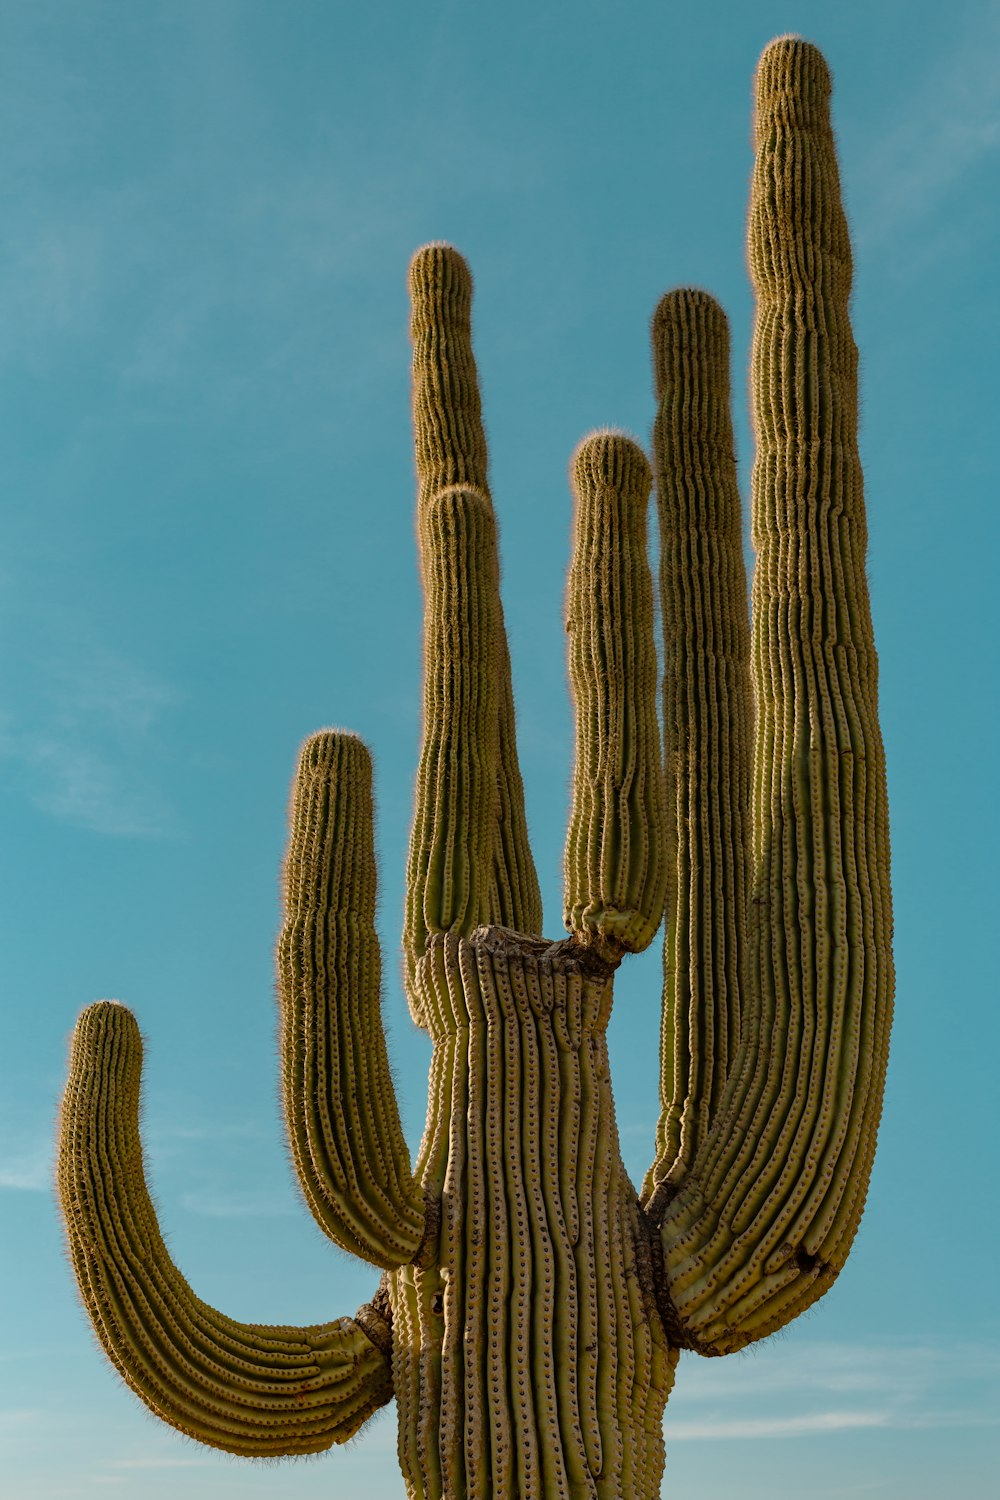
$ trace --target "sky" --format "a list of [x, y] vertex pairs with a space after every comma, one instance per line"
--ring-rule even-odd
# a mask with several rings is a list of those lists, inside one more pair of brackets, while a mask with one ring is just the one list
[[[330, 723], [360, 732], [375, 756], [386, 1024], [406, 1131], [415, 1152], [423, 1122], [428, 1044], [408, 1019], [399, 979], [402, 884], [419, 729], [421, 608], [414, 539], [406, 264], [417, 245], [446, 238], [466, 254], [476, 277], [474, 329], [490, 447], [529, 818], [552, 937], [561, 933], [561, 868], [571, 750], [561, 605], [571, 520], [566, 461], [584, 432], [611, 424], [648, 439], [653, 416], [647, 322], [661, 292], [679, 283], [706, 286], [730, 312], [740, 475], [751, 468], [745, 373], [752, 315], [744, 258], [752, 70], [768, 39], [793, 30], [820, 44], [835, 76], [834, 119], [853, 243], [872, 590], [891, 806], [898, 1000], [886, 1105], [868, 1207], [852, 1256], [832, 1293], [781, 1336], [725, 1362], [684, 1355], [667, 1412], [665, 1496], [680, 1500], [991, 1496], [1000, 1459], [1000, 1301], [997, 1278], [995, 901], [997, 360], [1000, 7], [996, 0], [843, 0], [839, 3], [509, 0], [503, 5], [270, 0], [0, 0], [0, 467], [0, 756], [4, 899], [0, 1122], [0, 1442], [10, 1493], [31, 1500], [94, 1496], [350, 1496], [402, 1500], [391, 1407], [346, 1448], [277, 1469], [202, 1450], [151, 1418], [100, 1355], [76, 1299], [51, 1190], [53, 1124], [74, 1017], [89, 1000], [112, 995], [133, 1007], [146, 1040], [144, 1138], [150, 1179], [173, 1256], [201, 1298], [247, 1322], [312, 1323], [354, 1312], [378, 1277], [327, 1243], [299, 1199], [286, 1154], [277, 1090], [273, 958], [288, 788], [300, 740]], [[657, 946], [621, 971], [610, 1038], [623, 1156], [636, 1180], [652, 1155], [660, 982]]]

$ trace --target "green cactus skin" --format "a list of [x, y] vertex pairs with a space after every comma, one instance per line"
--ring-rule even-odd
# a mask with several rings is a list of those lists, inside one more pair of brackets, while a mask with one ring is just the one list
[[[434, 583], [428, 572], [438, 554], [422, 542], [430, 502], [448, 488], [465, 486], [482, 496], [492, 510], [487, 474], [487, 450], [471, 335], [472, 276], [464, 259], [449, 245], [431, 244], [415, 253], [409, 271], [413, 357], [412, 405], [418, 490], [417, 513], [426, 598], [435, 598]], [[510, 660], [499, 594], [499, 570], [495, 562], [489, 565], [496, 590], [495, 671], [500, 700], [494, 840], [488, 884], [488, 921], [534, 936], [541, 932], [543, 903], [528, 839], [522, 779], [518, 762]], [[423, 928], [438, 899], [424, 890], [426, 856], [417, 845], [427, 819], [435, 818], [424, 799], [437, 797], [418, 776], [417, 809], [411, 841], [404, 948], [410, 992], [413, 984], [413, 967], [422, 952], [426, 930], [472, 931], [477, 924], [470, 916], [464, 927]], [[470, 742], [461, 740], [461, 727], [453, 723], [438, 730], [424, 719], [430, 737], [440, 732], [460, 763], [470, 756]]]
[[[864, 570], [865, 522], [856, 445], [856, 356], [847, 316], [851, 264], [828, 115], [829, 74], [814, 46], [784, 37], [765, 50], [758, 71], [749, 259], [758, 301], [751, 374], [758, 449], [753, 484], [754, 578], [749, 619], [730, 419], [726, 317], [706, 293], [682, 289], [663, 298], [652, 323], [658, 411], [654, 433], [665, 654], [663, 755], [658, 743], [652, 589], [644, 543], [650, 467], [621, 433], [594, 433], [574, 455], [575, 538], [566, 609], [577, 746], [565, 872], [566, 940], [546, 942], [527, 837], [483, 431], [470, 335], [471, 277], [456, 250], [429, 245], [411, 263], [419, 539], [425, 595], [424, 711], [403, 942], [410, 1011], [433, 1040], [425, 1134], [412, 1172], [403, 1140], [381, 1026], [370, 757], [353, 734], [322, 730], [302, 747], [292, 801], [279, 965], [284, 1099], [294, 1161], [309, 1208], [332, 1240], [384, 1269], [380, 1287], [354, 1317], [303, 1330], [235, 1324], [197, 1299], [167, 1256], [144, 1183], [137, 1117], [141, 1048], [134, 1018], [113, 1001], [90, 1006], [77, 1023], [62, 1117], [58, 1183], [81, 1296], [110, 1358], [150, 1408], [186, 1433], [240, 1455], [295, 1454], [342, 1442], [394, 1394], [401, 1464], [410, 1500], [654, 1500], [664, 1464], [662, 1417], [681, 1348], [724, 1355], [776, 1330], [826, 1292], [845, 1260], [861, 1215], [876, 1139], [893, 999], [885, 773], [876, 715], [877, 673]], [[660, 1118], [654, 1159], [638, 1196], [620, 1160], [605, 1036], [617, 963], [651, 941], [666, 903]]]
[[353, 735], [323, 731], [311, 737], [301, 750], [291, 805], [289, 845], [284, 868], [285, 919], [277, 947], [284, 1110], [298, 1179], [314, 1217], [336, 1244], [378, 1266], [390, 1267], [410, 1262], [424, 1233], [424, 1201], [412, 1178], [409, 1151], [401, 1129], [380, 1016], [380, 949], [374, 926], [376, 891], [371, 762], [366, 747]]
[[564, 863], [565, 925], [582, 942], [594, 942], [612, 959], [647, 948], [661, 923], [667, 874], [664, 780], [655, 702], [657, 677], [652, 589], [647, 559], [646, 520], [652, 476], [645, 454], [624, 435], [608, 432], [592, 434], [578, 448], [569, 467], [575, 499], [574, 546], [567, 590], [566, 620], [570, 680], [577, 730], [572, 802]]
[[495, 524], [490, 502], [480, 491], [459, 487], [444, 489], [423, 502], [421, 539], [425, 594], [424, 669], [424, 732], [417, 778], [414, 820], [410, 844], [404, 943], [410, 975], [425, 951], [428, 935], [452, 931], [466, 935], [491, 918], [495, 910], [494, 855], [497, 842], [500, 758], [500, 676], [510, 672], [503, 645]]
[[434, 1042], [427, 1123], [416, 1172], [428, 1190], [441, 1196], [438, 1254], [427, 1268], [405, 1267], [388, 1277], [393, 1314], [393, 1376], [399, 1419], [401, 1464], [410, 1497], [473, 1496], [643, 1496], [656, 1494], [663, 1465], [662, 1414], [677, 1359], [656, 1312], [652, 1237], [620, 1158], [605, 1039], [611, 1001], [613, 966], [574, 941], [553, 944], [485, 926], [466, 939], [451, 934], [433, 937], [416, 973], [420, 1013]]
[[60, 1116], [58, 1184], [69, 1246], [80, 1292], [102, 1345], [128, 1384], [159, 1417], [200, 1442], [235, 1454], [257, 1457], [314, 1452], [347, 1440], [373, 1411], [392, 1398], [389, 1359], [361, 1324], [349, 1318], [307, 1328], [254, 1326], [230, 1320], [197, 1298], [173, 1264], [163, 1242], [145, 1184], [138, 1127], [139, 1082], [142, 1048], [137, 1024], [126, 1007], [107, 1001], [88, 1007], [75, 1026], [68, 1081]]
[[661, 1042], [661, 1107], [656, 1158], [645, 1185], [647, 1198], [661, 1182], [680, 1180], [718, 1110], [740, 1035], [740, 997], [746, 994], [745, 922], [753, 716], [750, 687], [747, 589], [730, 406], [728, 328], [723, 310], [704, 292], [682, 288], [663, 297], [652, 323], [653, 361], [658, 407], [652, 440], [660, 522], [660, 578], [664, 645], [663, 718], [667, 781], [672, 789], [668, 841], [670, 847]]
[[[749, 222], [749, 261], [758, 302], [750, 376], [757, 452], [753, 476], [752, 529], [757, 558], [752, 593], [751, 677], [756, 715], [747, 878], [750, 901], [735, 906], [736, 922], [711, 925], [710, 937], [736, 945], [730, 974], [746, 981], [738, 1051], [731, 1061], [693, 1022], [689, 1033], [708, 1053], [701, 1065], [727, 1070], [726, 1090], [707, 1119], [687, 1100], [683, 1108], [697, 1120], [691, 1157], [654, 1167], [644, 1195], [648, 1212], [658, 1221], [669, 1297], [687, 1339], [705, 1352], [726, 1353], [778, 1329], [823, 1294], [845, 1261], [861, 1215], [874, 1152], [886, 1066], [893, 984], [884, 757], [876, 719], [877, 670], [864, 567], [866, 529], [857, 446], [857, 356], [847, 316], [852, 262], [829, 118], [830, 77], [819, 51], [793, 37], [770, 45], [758, 68], [755, 125], [757, 150]], [[731, 804], [691, 848], [679, 843], [678, 866], [734, 845], [746, 817]], [[669, 945], [667, 962], [696, 974], [690, 999], [726, 964], [725, 954]], [[735, 694], [730, 786], [742, 796], [748, 747], [741, 693]], [[689, 764], [704, 768], [724, 731], [707, 699], [704, 739], [693, 725]], [[723, 868], [698, 891], [700, 911], [717, 911], [726, 894]], [[730, 603], [714, 594], [709, 567], [701, 580], [705, 618], [725, 619]], [[697, 357], [708, 410], [722, 394], [710, 394], [718, 363], [709, 350]], [[675, 656], [708, 660], [709, 642], [692, 633]], [[661, 512], [665, 533], [683, 524], [667, 490]], [[667, 1122], [678, 1108], [668, 1066], [661, 1104]], [[668, 393], [662, 425], [681, 427], [680, 401]], [[727, 446], [716, 479], [721, 494], [731, 492]], [[679, 300], [671, 320], [677, 342], [683, 338]], [[667, 973], [667, 992], [681, 990], [685, 976]]]

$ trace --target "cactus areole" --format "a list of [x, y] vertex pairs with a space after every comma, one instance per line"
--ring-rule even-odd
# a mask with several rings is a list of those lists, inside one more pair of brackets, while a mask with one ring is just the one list
[[[381, 1023], [370, 756], [354, 735], [322, 730], [302, 747], [293, 794], [279, 953], [283, 1098], [295, 1166], [309, 1207], [331, 1240], [384, 1272], [371, 1301], [351, 1316], [306, 1328], [238, 1324], [198, 1299], [168, 1257], [145, 1184], [137, 1120], [141, 1044], [133, 1015], [113, 1001], [89, 1006], [77, 1024], [61, 1121], [59, 1186], [81, 1296], [111, 1360], [144, 1403], [184, 1433], [237, 1455], [270, 1456], [320, 1451], [351, 1436], [375, 1409], [396, 1398], [401, 1468], [412, 1500], [650, 1499], [661, 1492], [664, 1410], [680, 1349], [724, 1355], [778, 1330], [827, 1291], [846, 1258], [861, 1216], [875, 1146], [891, 1016], [892, 977], [885, 782], [865, 566], [866, 528], [857, 451], [857, 358], [848, 318], [851, 260], [829, 119], [830, 75], [814, 46], [784, 37], [765, 50], [757, 74], [749, 259], [757, 301], [751, 379], [756, 437], [752, 522], [756, 566], [748, 612], [729, 404], [727, 327], [723, 311], [702, 291], [669, 292], [652, 320], [657, 402], [652, 469], [636, 443], [613, 431], [588, 436], [571, 459], [576, 518], [566, 613], [577, 744], [565, 865], [565, 939], [547, 942], [526, 828], [485, 445], [470, 334], [471, 275], [457, 251], [440, 243], [419, 250], [410, 267], [419, 539], [426, 606], [423, 729], [410, 848], [403, 947], [409, 1007], [433, 1041], [426, 1131], [414, 1166], [401, 1131]], [[648, 947], [665, 916], [660, 1108], [654, 1160], [638, 1193], [621, 1162], [605, 1040], [615, 972], [624, 955]], [[645, 529], [654, 478], [660, 525], [664, 665], [659, 686]]]

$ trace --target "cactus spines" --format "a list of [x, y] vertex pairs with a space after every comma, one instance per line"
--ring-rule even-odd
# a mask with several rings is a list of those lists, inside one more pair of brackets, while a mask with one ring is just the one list
[[555, 945], [486, 926], [466, 940], [451, 934], [433, 936], [417, 971], [420, 1007], [435, 1047], [427, 1123], [416, 1174], [441, 1196], [442, 1214], [437, 1262], [426, 1268], [403, 1268], [392, 1277], [395, 1388], [400, 1421], [401, 1462], [411, 1497], [452, 1495], [643, 1496], [655, 1494], [662, 1463], [661, 1417], [676, 1360], [656, 1312], [649, 1233], [619, 1154], [605, 1038], [610, 1009], [612, 964], [572, 941]]
[[766, 50], [757, 71], [757, 153], [749, 221], [749, 260], [757, 301], [751, 380], [757, 451], [753, 477], [752, 535], [757, 555], [752, 597], [751, 676], [756, 714], [746, 928], [747, 994], [728, 1086], [687, 1168], [651, 1198], [659, 1228], [671, 1303], [695, 1345], [724, 1353], [774, 1331], [823, 1294], [844, 1262], [859, 1222], [874, 1151], [886, 1064], [893, 983], [884, 760], [876, 716], [877, 672], [864, 567], [866, 535], [857, 444], [857, 358], [849, 324], [850, 254], [829, 117], [829, 75], [820, 53], [797, 38], [783, 38]]
[[664, 295], [653, 316], [652, 339], [657, 408], [653, 437], [660, 534], [660, 577], [664, 654], [663, 703], [664, 747], [670, 796], [668, 886], [661, 1049], [661, 1106], [656, 1156], [644, 1187], [648, 1198], [661, 1182], [680, 1180], [718, 1110], [740, 1034], [740, 1001], [745, 989], [745, 925], [750, 772], [753, 727], [749, 674], [749, 625], [739, 497], [730, 410], [728, 325], [721, 307], [703, 291], [680, 289]]
[[666, 874], [664, 782], [656, 708], [657, 677], [652, 589], [647, 556], [646, 522], [652, 475], [643, 450], [621, 433], [603, 432], [590, 435], [576, 450], [569, 469], [575, 498], [574, 544], [567, 589], [566, 619], [570, 685], [576, 713], [576, 745], [572, 800], [565, 856], [565, 925], [580, 941], [597, 943], [610, 958], [645, 949], [653, 939], [662, 919]]
[[[410, 1500], [484, 1500], [533, 1495], [569, 1500], [654, 1500], [663, 1467], [662, 1415], [681, 1347], [723, 1355], [779, 1328], [824, 1292], [844, 1262], [861, 1214], [875, 1145], [891, 1013], [892, 980], [885, 775], [877, 722], [877, 672], [864, 569], [865, 522], [856, 444], [856, 355], [847, 316], [851, 266], [829, 121], [829, 74], [815, 47], [784, 37], [767, 49], [758, 68], [749, 252], [757, 304], [751, 375], [756, 436], [752, 523], [757, 562], [748, 612], [730, 411], [726, 317], [707, 294], [683, 288], [663, 298], [652, 321], [657, 408], [653, 447], [661, 542], [664, 751], [658, 743], [652, 589], [644, 543], [651, 470], [638, 447], [618, 432], [591, 434], [572, 459], [575, 529], [566, 618], [578, 739], [564, 876], [567, 939], [547, 942], [526, 831], [486, 453], [470, 330], [471, 276], [456, 250], [428, 245], [411, 262], [419, 541], [425, 597], [424, 722], [410, 850], [403, 950], [410, 1011], [433, 1040], [425, 1134], [412, 1171], [400, 1128], [380, 1018], [370, 757], [354, 735], [324, 730], [303, 746], [292, 801], [279, 962], [284, 1100], [295, 1165], [310, 1209], [331, 1239], [384, 1269], [378, 1292], [351, 1318], [300, 1330], [235, 1324], [198, 1300], [168, 1258], [144, 1184], [137, 1121], [140, 1042], [131, 1014], [108, 1001], [84, 1011], [76, 1030], [62, 1121], [59, 1180], [72, 1256], [85, 1303], [109, 1355], [145, 1402], [184, 1432], [239, 1454], [298, 1453], [340, 1442], [395, 1394], [400, 1458]], [[653, 1161], [638, 1197], [621, 1162], [605, 1041], [615, 972], [624, 954], [651, 942], [666, 903], [660, 1116]]]
[[283, 874], [285, 917], [277, 947], [283, 1101], [294, 1164], [306, 1200], [319, 1225], [341, 1247], [383, 1268], [407, 1263], [415, 1254], [424, 1232], [424, 1200], [412, 1177], [409, 1152], [401, 1129], [380, 1015], [381, 981], [380, 947], [374, 926], [376, 891], [371, 762], [366, 746], [354, 735], [325, 730], [310, 737], [300, 752], [290, 811], [290, 836]]
[[[429, 503], [437, 493], [453, 486], [467, 486], [491, 503], [487, 474], [487, 451], [471, 334], [472, 277], [464, 258], [450, 245], [432, 244], [419, 249], [411, 261], [409, 279], [412, 312], [413, 374], [412, 404], [417, 478], [417, 527], [426, 592], [429, 555], [425, 529]], [[538, 880], [528, 840], [522, 777], [518, 763], [510, 660], [502, 609], [497, 591], [496, 678], [498, 697], [498, 748], [493, 849], [489, 878], [489, 921], [531, 934], [541, 933], [542, 907]], [[424, 817], [418, 786], [414, 834]], [[416, 954], [411, 935], [404, 943], [409, 964]], [[478, 753], [473, 746], [462, 753]]]
[[141, 1041], [135, 1019], [123, 1005], [106, 1001], [87, 1007], [77, 1023], [72, 1042], [69, 1077], [61, 1109], [58, 1181], [68, 1242], [82, 1299], [103, 1347], [128, 1384], [159, 1417], [202, 1443], [253, 1458], [313, 1452], [347, 1440], [372, 1412], [392, 1397], [390, 1362], [353, 1319], [310, 1327], [267, 1327], [234, 1322], [196, 1297], [167, 1254], [145, 1183], [138, 1124]]
[[489, 500], [479, 491], [458, 486], [437, 491], [423, 503], [421, 542], [425, 591], [423, 740], [420, 754], [408, 869], [404, 944], [410, 973], [424, 952], [429, 934], [450, 931], [466, 935], [493, 917], [493, 859], [497, 836], [500, 736], [498, 679], [500, 675], [502, 622], [494, 516]]

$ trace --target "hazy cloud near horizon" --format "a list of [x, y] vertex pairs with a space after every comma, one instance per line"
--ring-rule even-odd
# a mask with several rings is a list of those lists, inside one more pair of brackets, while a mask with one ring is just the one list
[[996, 1403], [1000, 1392], [1000, 1344], [970, 1343], [938, 1348], [918, 1343], [874, 1344], [807, 1342], [790, 1344], [779, 1337], [719, 1366], [690, 1357], [683, 1360], [683, 1375], [667, 1408], [665, 1429], [667, 1442], [796, 1437], [866, 1428], [901, 1429], [1000, 1425]]

